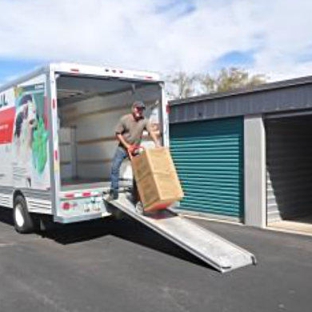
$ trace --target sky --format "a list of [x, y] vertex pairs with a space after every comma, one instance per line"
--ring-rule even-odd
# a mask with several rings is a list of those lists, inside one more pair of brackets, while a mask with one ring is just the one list
[[280, 80], [303, 76], [312, 75], [312, 38], [311, 34], [312, 24], [312, 1], [302, 0], [151, 0], [0, 0], [0, 85], [45, 64], [60, 61], [84, 63], [123, 68], [155, 71], [165, 75], [179, 71], [185, 71], [191, 73], [215, 73], [223, 67], [237, 67], [247, 70], [253, 74], [264, 74], [271, 81]]

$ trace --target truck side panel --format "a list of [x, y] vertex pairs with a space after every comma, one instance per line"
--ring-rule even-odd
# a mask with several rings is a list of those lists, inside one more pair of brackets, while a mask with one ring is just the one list
[[19, 191], [24, 195], [28, 204], [29, 212], [51, 213], [49, 145], [48, 117], [46, 77], [45, 73], [35, 77], [17, 85], [13, 85], [0, 93], [1, 98], [0, 117], [0, 205], [8, 207], [13, 207], [14, 192]]

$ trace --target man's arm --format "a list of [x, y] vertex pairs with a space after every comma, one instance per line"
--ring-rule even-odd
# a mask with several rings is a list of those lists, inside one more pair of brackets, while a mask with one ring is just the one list
[[152, 127], [149, 121], [147, 121], [146, 128], [147, 132], [148, 130], [149, 135], [152, 139], [155, 145], [155, 147], [160, 147], [161, 145], [158, 139], [157, 135], [155, 131], [153, 131]]
[[150, 136], [154, 142], [155, 146], [155, 147], [159, 147], [161, 146], [156, 134], [154, 131], [152, 131], [148, 134], [150, 134]]
[[131, 145], [126, 142], [122, 134], [118, 133], [116, 133], [117, 138], [121, 143], [127, 150], [129, 149]]
[[121, 117], [115, 129], [116, 136], [120, 143], [127, 149], [129, 149], [130, 145], [127, 143], [122, 134], [124, 132], [125, 128], [123, 117]]

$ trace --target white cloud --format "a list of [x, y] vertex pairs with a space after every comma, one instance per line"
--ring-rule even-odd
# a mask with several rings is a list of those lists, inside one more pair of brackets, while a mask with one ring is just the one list
[[312, 11], [312, 4], [310, 1], [302, 0], [299, 1], [286, 0], [282, 1], [276, 1], [267, 7], [269, 14], [265, 17], [258, 17], [262, 24], [262, 32], [264, 36], [263, 44], [261, 49], [256, 55], [256, 61], [255, 68], [268, 73], [274, 78], [288, 78], [303, 75], [307, 75], [312, 74], [312, 69], [311, 62], [304, 63], [300, 63], [298, 59], [302, 53], [309, 53], [312, 62], [312, 38], [309, 31], [312, 25], [312, 21], [309, 16]]
[[312, 62], [303, 63], [297, 62], [301, 55], [311, 55], [312, 38], [310, 32], [312, 21], [308, 14], [312, 11], [312, 2], [305, 0], [264, 0], [260, 1], [240, 0], [219, 1], [209, 0], [195, 0], [191, 1], [165, 0], [158, 1], [150, 0], [120, 0], [116, 1], [110, 0], [0, 0], [0, 10], [2, 17], [0, 21], [0, 58], [5, 58], [78, 61], [152, 70], [168, 73], [175, 70], [206, 71], [213, 67], [214, 62], [223, 55], [232, 51], [254, 51], [255, 64], [249, 69], [254, 72], [265, 73], [273, 79], [279, 79], [310, 74], [312, 70]]

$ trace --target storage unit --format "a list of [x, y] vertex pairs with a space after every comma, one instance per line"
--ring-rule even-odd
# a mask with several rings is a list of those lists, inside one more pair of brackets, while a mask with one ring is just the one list
[[267, 159], [267, 207], [268, 217], [267, 222], [270, 223], [282, 220], [290, 220], [312, 214], [312, 120], [312, 116], [306, 116], [304, 117], [274, 118], [266, 121]]
[[220, 217], [233, 217], [241, 220], [246, 224], [259, 227], [276, 226], [280, 222], [288, 222], [291, 228], [293, 220], [311, 224], [309, 231], [312, 235], [312, 86], [312, 76], [266, 84], [257, 87], [216, 94], [211, 94], [172, 101], [170, 105], [170, 133], [172, 154], [186, 195], [180, 205], [180, 209], [214, 215]]
[[172, 155], [185, 193], [185, 197], [180, 204], [180, 208], [185, 210], [222, 216], [232, 217], [240, 221], [243, 217], [243, 118], [232, 118], [212, 121], [201, 121], [188, 123], [172, 124], [170, 130]]

